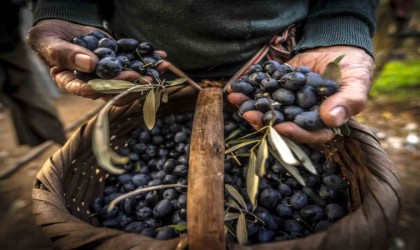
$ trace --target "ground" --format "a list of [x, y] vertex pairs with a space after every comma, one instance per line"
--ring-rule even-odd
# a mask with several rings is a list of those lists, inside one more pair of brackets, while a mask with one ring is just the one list
[[[418, 249], [420, 245], [418, 234], [420, 230], [420, 187], [420, 149], [419, 144], [416, 140], [420, 134], [420, 100], [391, 101], [385, 98], [371, 99], [365, 111], [357, 117], [359, 121], [371, 127], [380, 139], [383, 146], [389, 155], [399, 173], [404, 193], [404, 203], [395, 236], [393, 249]], [[53, 146], [22, 167], [10, 177], [4, 180], [0, 180], [0, 233], [0, 249], [51, 249], [52, 245], [48, 239], [35, 224], [35, 219], [32, 214], [31, 188], [36, 174], [48, 157], [58, 149], [58, 144]], [[13, 164], [32, 149], [26, 147], [18, 147], [14, 141], [9, 118], [4, 109], [0, 109], [0, 158], [0, 172]], [[101, 104], [100, 100], [95, 101], [64, 94], [55, 102], [63, 122], [67, 126], [82, 118]]]

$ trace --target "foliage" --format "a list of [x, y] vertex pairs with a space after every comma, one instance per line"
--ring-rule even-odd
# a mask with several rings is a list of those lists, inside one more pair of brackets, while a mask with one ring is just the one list
[[411, 61], [392, 61], [387, 63], [382, 71], [378, 77], [374, 80], [374, 84], [371, 91], [371, 96], [377, 96], [383, 94], [387, 95], [391, 94], [396, 97], [399, 95], [413, 94], [416, 95], [420, 93], [420, 60], [413, 60]]

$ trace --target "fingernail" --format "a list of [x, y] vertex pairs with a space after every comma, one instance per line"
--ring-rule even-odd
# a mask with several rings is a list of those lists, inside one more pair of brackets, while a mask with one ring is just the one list
[[88, 55], [82, 54], [76, 54], [74, 61], [75, 64], [80, 70], [91, 71], [91, 59]]
[[338, 106], [331, 110], [329, 113], [334, 119], [338, 124], [342, 124], [346, 122], [347, 122], [348, 119], [346, 110], [342, 106]]

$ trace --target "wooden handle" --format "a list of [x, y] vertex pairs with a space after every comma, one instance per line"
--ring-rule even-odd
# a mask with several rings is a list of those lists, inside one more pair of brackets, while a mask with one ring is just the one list
[[225, 249], [224, 222], [224, 209], [223, 204], [224, 190], [223, 186], [224, 180], [223, 176], [224, 170], [224, 146], [223, 105], [222, 90], [218, 88], [208, 88], [200, 91], [197, 102], [191, 140], [188, 183], [187, 221], [188, 225], [188, 245], [190, 250], [213, 249]]

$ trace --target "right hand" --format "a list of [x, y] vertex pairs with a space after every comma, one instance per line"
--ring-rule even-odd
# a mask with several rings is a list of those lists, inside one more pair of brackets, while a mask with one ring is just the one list
[[[51, 68], [50, 74], [58, 86], [73, 94], [94, 99], [101, 98], [109, 99], [110, 95], [106, 94], [102, 94], [91, 89], [87, 83], [76, 78], [73, 72], [75, 70], [88, 73], [95, 70], [98, 59], [96, 55], [87, 49], [72, 43], [72, 39], [76, 37], [83, 37], [93, 30], [98, 30], [104, 33], [104, 31], [90, 26], [85, 26], [57, 19], [47, 19], [39, 22], [29, 30], [28, 37], [28, 43], [38, 54], [41, 59]], [[140, 76], [136, 71], [122, 71], [115, 79], [130, 81], [138, 80]], [[133, 93], [133, 95], [129, 95], [118, 104], [123, 105], [128, 103], [138, 97], [138, 93]], [[165, 70], [169, 67], [169, 63], [165, 61], [156, 68], [161, 72]], [[157, 51], [165, 59], [166, 53], [162, 51]], [[151, 78], [146, 80], [152, 80]]]

